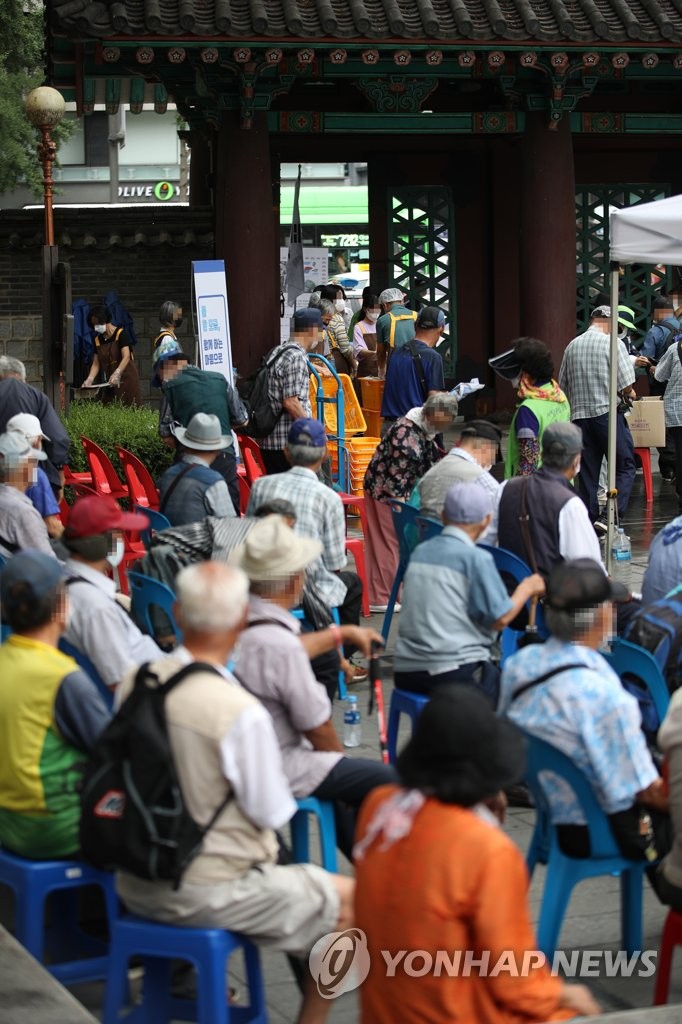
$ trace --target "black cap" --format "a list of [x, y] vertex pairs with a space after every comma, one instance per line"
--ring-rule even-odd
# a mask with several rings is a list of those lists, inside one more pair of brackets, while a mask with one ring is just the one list
[[460, 438], [474, 437], [489, 440], [499, 444], [502, 436], [501, 430], [494, 424], [486, 420], [471, 420], [464, 425], [460, 433]]
[[570, 611], [593, 608], [608, 601], [620, 602], [629, 599], [629, 589], [623, 584], [612, 580], [606, 575], [601, 565], [592, 559], [584, 558], [561, 562], [554, 567], [547, 581], [546, 596], [546, 604], [555, 610]]
[[397, 760], [398, 775], [405, 786], [429, 791], [445, 802], [470, 806], [519, 781], [525, 771], [526, 749], [522, 734], [511, 722], [496, 716], [485, 696], [473, 685], [460, 683], [434, 695], [420, 715], [413, 736]]
[[441, 328], [445, 323], [445, 316], [442, 310], [434, 306], [425, 306], [419, 312], [416, 321], [416, 328], [431, 329]]

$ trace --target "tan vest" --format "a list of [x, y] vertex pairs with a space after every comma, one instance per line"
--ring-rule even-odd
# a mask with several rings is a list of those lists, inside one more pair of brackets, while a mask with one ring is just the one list
[[[220, 744], [241, 712], [259, 702], [236, 683], [207, 672], [199, 671], [187, 678], [169, 693], [165, 705], [169, 735], [183, 795], [189, 811], [199, 824], [206, 824], [231, 789], [221, 769]], [[245, 817], [235, 800], [231, 800], [205, 837], [201, 851], [183, 875], [183, 881], [198, 884], [218, 883], [240, 877], [256, 864], [276, 862], [277, 842], [273, 830], [258, 828]], [[163, 683], [184, 664], [172, 656], [152, 664], [152, 669]], [[123, 697], [131, 691], [134, 672], [121, 683]]]

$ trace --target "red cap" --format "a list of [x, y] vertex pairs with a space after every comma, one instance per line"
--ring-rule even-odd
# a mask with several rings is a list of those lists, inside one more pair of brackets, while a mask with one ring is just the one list
[[115, 530], [126, 531], [140, 531], [149, 527], [149, 518], [145, 515], [123, 512], [112, 497], [106, 496], [92, 495], [79, 498], [71, 509], [65, 533], [70, 538], [81, 538], [110, 532]]

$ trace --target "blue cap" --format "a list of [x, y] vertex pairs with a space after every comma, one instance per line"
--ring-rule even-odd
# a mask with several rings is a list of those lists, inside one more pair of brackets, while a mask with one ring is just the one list
[[475, 480], [453, 484], [447, 492], [444, 504], [444, 513], [446, 521], [450, 523], [473, 524], [481, 522], [486, 516], [492, 513], [492, 502], [490, 494], [481, 484]]
[[320, 327], [322, 324], [322, 315], [319, 309], [315, 307], [306, 307], [295, 312], [293, 319], [295, 331], [308, 329], [312, 327]]
[[19, 583], [25, 584], [31, 592], [25, 596], [32, 600], [38, 600], [55, 589], [65, 576], [61, 563], [57, 559], [37, 550], [26, 550], [15, 555], [4, 566], [0, 575], [0, 598], [4, 606], [12, 601], [12, 588]]
[[324, 426], [319, 420], [311, 418], [298, 418], [290, 427], [287, 440], [289, 445], [296, 445], [315, 448], [323, 448], [327, 443], [327, 438]]

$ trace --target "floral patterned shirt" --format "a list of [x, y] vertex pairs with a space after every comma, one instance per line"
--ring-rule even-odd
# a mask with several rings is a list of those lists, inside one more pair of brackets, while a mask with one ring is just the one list
[[364, 479], [364, 491], [375, 500], [385, 502], [393, 500], [408, 501], [416, 482], [443, 456], [434, 440], [428, 438], [422, 429], [408, 418], [402, 417], [394, 422], [379, 444], [369, 464]]

